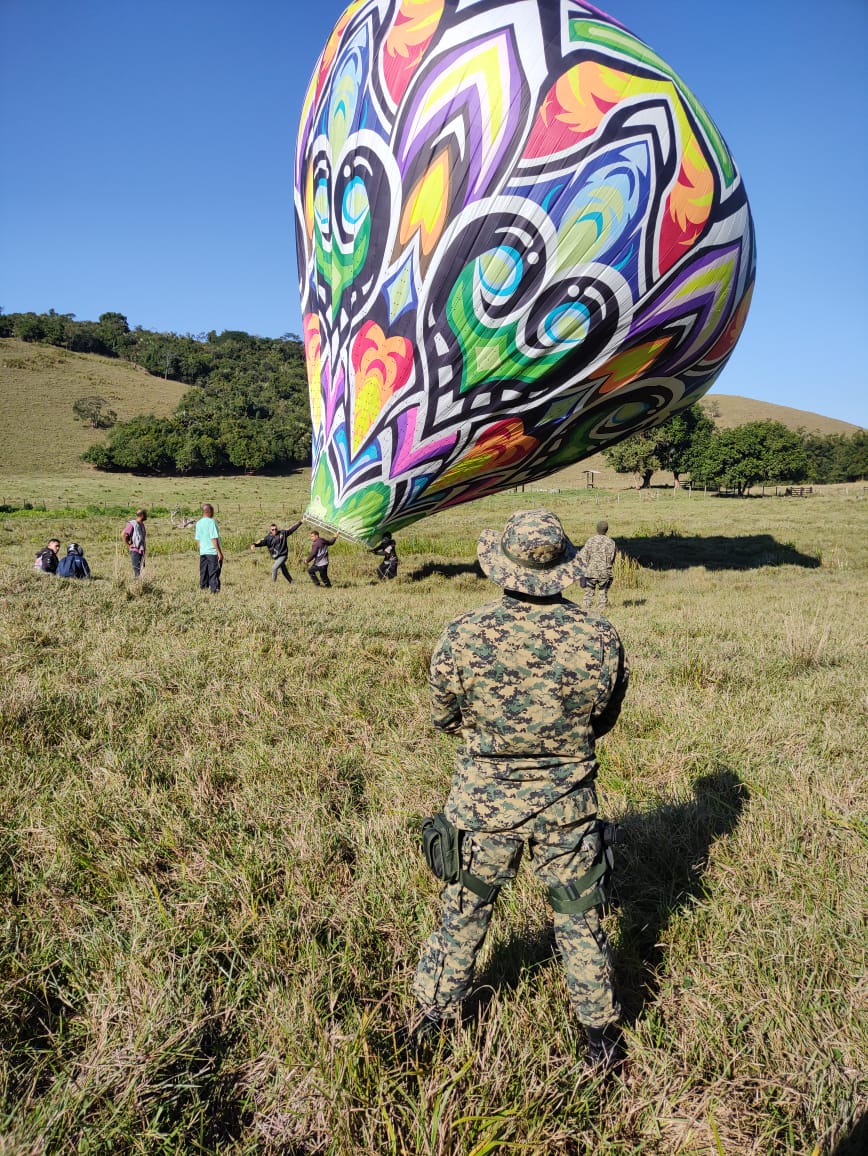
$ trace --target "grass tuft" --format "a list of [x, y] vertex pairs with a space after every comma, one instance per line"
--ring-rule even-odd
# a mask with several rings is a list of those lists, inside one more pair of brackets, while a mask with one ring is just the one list
[[790, 668], [795, 673], [799, 673], [829, 664], [831, 660], [829, 652], [829, 641], [833, 624], [818, 611], [812, 618], [794, 614], [788, 617], [785, 628], [784, 643], [784, 652]]

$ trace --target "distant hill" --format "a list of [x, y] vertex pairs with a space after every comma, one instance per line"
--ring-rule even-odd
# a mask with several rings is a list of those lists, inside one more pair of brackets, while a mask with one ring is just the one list
[[58, 347], [5, 338], [0, 340], [0, 474], [11, 475], [73, 473], [90, 469], [78, 457], [90, 445], [105, 437], [105, 431], [94, 430], [74, 417], [71, 406], [80, 397], [94, 395], [103, 396], [122, 421], [141, 414], [169, 415], [189, 386], [155, 376], [123, 360], [72, 352]]
[[[699, 402], [721, 428], [730, 428], [752, 421], [767, 420], [778, 421], [792, 430], [802, 429], [824, 435], [839, 434], [850, 436], [862, 427], [844, 421], [770, 403], [736, 396], [710, 393]], [[588, 482], [588, 471], [593, 471], [594, 486], [603, 489], [622, 489], [634, 486], [632, 475], [617, 474], [608, 464], [602, 454], [597, 454], [542, 481], [532, 485], [530, 489], [585, 488]], [[667, 471], [653, 474], [651, 485], [672, 485], [672, 474]]]
[[[139, 414], [169, 415], [189, 386], [153, 375], [126, 361], [88, 354], [72, 353], [62, 348], [7, 338], [0, 340], [0, 475], [36, 475], [76, 473], [90, 470], [78, 458], [89, 445], [105, 436], [105, 432], [91, 429], [73, 416], [72, 405], [78, 398], [95, 394], [104, 397], [122, 421]], [[824, 434], [853, 434], [859, 427], [846, 422], [774, 404], [714, 393], [700, 401], [704, 407], [716, 413], [715, 421], [725, 429], [752, 420], [776, 420], [793, 429], [802, 428]], [[600, 453], [534, 485], [529, 489], [583, 488], [587, 483], [587, 471], [595, 471], [595, 485], [600, 488], [621, 489], [632, 485], [631, 477], [614, 473]], [[651, 483], [671, 483], [671, 475], [660, 473]]]
[[699, 402], [721, 428], [730, 428], [750, 422], [761, 420], [775, 420], [794, 430], [802, 428], [808, 432], [824, 435], [841, 434], [849, 436], [857, 432], [862, 427], [848, 422], [780, 405], [729, 395], [718, 394], [711, 392]]

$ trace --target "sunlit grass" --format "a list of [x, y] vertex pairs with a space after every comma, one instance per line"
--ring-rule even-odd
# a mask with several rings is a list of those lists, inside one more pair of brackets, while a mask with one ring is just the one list
[[[173, 530], [164, 514], [148, 522], [152, 553], [145, 581], [133, 583], [116, 515], [0, 514], [0, 871], [2, 878], [0, 1129], [7, 1152], [270, 1153], [688, 1153], [830, 1153], [865, 1099], [864, 943], [861, 926], [866, 860], [864, 745], [868, 504], [851, 495], [741, 501], [590, 491], [508, 494], [423, 522], [400, 535], [398, 580], [373, 586], [376, 559], [345, 542], [332, 548], [333, 591], [315, 590], [299, 561], [307, 536], [291, 538], [293, 585], [271, 584], [267, 557], [248, 548], [271, 521], [303, 510], [307, 477], [290, 479], [53, 479], [77, 506], [217, 507], [229, 551], [219, 598], [199, 592], [192, 531]], [[587, 1077], [544, 902], [527, 872], [501, 897], [466, 1025], [430, 1059], [418, 1061], [401, 1050], [412, 1007], [409, 982], [421, 942], [436, 918], [437, 890], [418, 853], [418, 823], [447, 792], [454, 747], [427, 724], [426, 675], [431, 646], [448, 618], [497, 594], [475, 569], [473, 545], [481, 528], [501, 525], [516, 505], [554, 507], [579, 543], [607, 516], [614, 537], [654, 556], [620, 562], [609, 611], [625, 640], [634, 676], [621, 722], [601, 746], [600, 805], [629, 831], [618, 865], [619, 907], [607, 916], [627, 1018], [628, 1066], [607, 1088]], [[51, 534], [84, 543], [96, 581], [66, 584], [31, 572], [32, 553]], [[846, 569], [818, 564], [846, 550]]]

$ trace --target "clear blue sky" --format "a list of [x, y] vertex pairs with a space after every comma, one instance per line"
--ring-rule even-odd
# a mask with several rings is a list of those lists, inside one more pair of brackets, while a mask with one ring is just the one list
[[[235, 327], [269, 337], [300, 330], [293, 233], [292, 160], [299, 109], [316, 57], [344, 4], [336, 0], [0, 0], [0, 305], [6, 312], [55, 309], [87, 320], [114, 309], [144, 328], [192, 333]], [[600, 4], [663, 54], [693, 88], [723, 131], [745, 178], [757, 224], [758, 284], [745, 332], [715, 391], [763, 399], [868, 425], [868, 226], [868, 2], [864, 0], [613, 0]]]

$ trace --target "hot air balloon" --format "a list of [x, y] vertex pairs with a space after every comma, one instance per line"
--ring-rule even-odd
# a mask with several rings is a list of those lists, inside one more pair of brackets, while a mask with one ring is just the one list
[[688, 87], [655, 52], [612, 18], [579, 0], [514, 0], [500, 4], [457, 0], [355, 0], [340, 17], [314, 71], [302, 110], [295, 167], [296, 240], [313, 435], [310, 521], [363, 542], [449, 507], [543, 477], [669, 417], [704, 394], [720, 374], [746, 320], [755, 273], [755, 232], [742, 179], [718, 129]]

